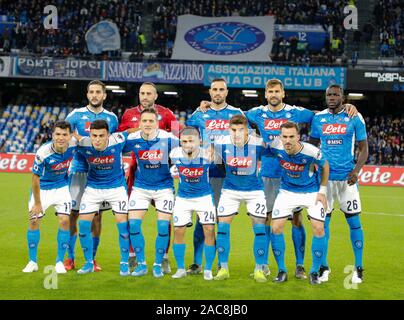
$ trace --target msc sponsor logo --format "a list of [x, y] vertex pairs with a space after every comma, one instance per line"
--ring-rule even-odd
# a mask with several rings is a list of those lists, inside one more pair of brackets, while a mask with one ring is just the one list
[[341, 139], [327, 139], [326, 142], [327, 145], [341, 145], [343, 144], [343, 140]]

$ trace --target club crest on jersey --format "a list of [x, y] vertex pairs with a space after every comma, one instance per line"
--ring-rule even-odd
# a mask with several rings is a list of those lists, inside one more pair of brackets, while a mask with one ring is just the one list
[[322, 127], [323, 134], [327, 135], [340, 134], [346, 134], [347, 129], [347, 125], [345, 124], [324, 124]]
[[272, 131], [274, 130], [279, 131], [282, 124], [287, 122], [289, 120], [285, 119], [267, 119], [265, 122], [265, 130]]
[[163, 158], [164, 153], [160, 150], [139, 150], [138, 155], [139, 153], [139, 158], [140, 160], [157, 161], [161, 161]]
[[70, 164], [72, 159], [67, 159], [69, 160], [66, 160], [60, 163], [56, 164], [52, 166], [52, 169], [56, 171], [65, 169], [69, 168]]
[[102, 164], [110, 164], [114, 163], [114, 156], [101, 156], [99, 157], [89, 157], [89, 161], [90, 163], [95, 165]]
[[304, 165], [292, 163], [288, 162], [284, 160], [280, 160], [280, 163], [283, 169], [296, 172], [303, 172], [305, 167]]
[[205, 124], [206, 130], [228, 130], [230, 125], [229, 120], [223, 120], [217, 119], [219, 120], [206, 120]]
[[203, 176], [204, 171], [203, 167], [197, 168], [191, 168], [180, 166], [179, 169], [180, 174], [186, 177], [191, 178], [199, 177]]
[[247, 168], [252, 166], [252, 157], [229, 157], [227, 160], [227, 164], [232, 167]]
[[287, 117], [285, 118], [289, 118], [288, 119], [292, 117], [291, 113], [287, 112], [285, 116]]

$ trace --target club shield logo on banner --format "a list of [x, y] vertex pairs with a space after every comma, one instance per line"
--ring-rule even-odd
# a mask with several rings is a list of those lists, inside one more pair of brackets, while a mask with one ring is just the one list
[[253, 17], [203, 17], [191, 15], [182, 15], [178, 17], [177, 30], [172, 59], [190, 60], [243, 61], [268, 61], [272, 46], [272, 40], [274, 33], [274, 17], [269, 16]]
[[189, 30], [185, 35], [185, 41], [196, 50], [214, 55], [223, 55], [230, 56], [249, 52], [259, 47], [265, 40], [265, 33], [261, 30], [251, 25], [239, 22], [220, 22], [218, 23], [214, 23], [202, 25]]

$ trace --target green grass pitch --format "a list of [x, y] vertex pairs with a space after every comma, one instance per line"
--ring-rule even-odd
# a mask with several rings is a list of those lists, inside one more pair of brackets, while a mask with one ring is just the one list
[[[349, 235], [349, 229], [341, 211], [335, 211], [331, 223], [331, 236], [329, 254], [329, 261], [332, 271], [329, 282], [318, 286], [310, 286], [307, 281], [294, 279], [294, 257], [290, 224], [285, 230], [285, 237], [287, 241], [286, 261], [289, 272], [289, 282], [280, 285], [269, 281], [265, 283], [255, 283], [249, 276], [254, 266], [252, 249], [253, 235], [251, 223], [245, 213], [245, 208], [235, 219], [231, 228], [230, 279], [223, 281], [204, 281], [202, 275], [176, 280], [167, 275], [162, 279], [154, 279], [150, 271], [148, 275], [140, 278], [119, 276], [119, 260], [118, 237], [113, 215], [109, 212], [105, 213], [103, 219], [103, 230], [97, 260], [103, 268], [103, 272], [80, 276], [73, 271], [57, 277], [57, 289], [45, 289], [48, 274], [44, 273], [44, 268], [48, 265], [53, 265], [56, 254], [56, 242], [57, 220], [50, 208], [42, 222], [38, 261], [40, 270], [32, 274], [25, 274], [21, 272], [28, 260], [28, 251], [26, 241], [26, 231], [28, 223], [27, 205], [30, 189], [31, 174], [0, 173], [0, 254], [0, 299], [168, 299], [308, 299], [312, 300], [329, 299], [404, 299], [404, 232], [404, 188], [390, 187], [361, 187], [361, 193], [364, 213], [361, 217], [365, 235], [364, 263], [365, 271], [365, 281], [355, 289], [346, 286], [351, 273], [343, 273], [346, 266], [352, 265], [354, 260]], [[143, 230], [146, 240], [147, 260], [150, 268], [154, 259], [154, 245], [156, 233], [156, 218], [154, 213], [147, 213]], [[305, 267], [309, 270], [311, 262], [311, 232], [308, 220], [304, 218], [307, 236]], [[193, 227], [187, 231], [187, 246], [186, 265], [192, 262], [192, 239]], [[79, 241], [76, 246], [77, 263], [80, 267], [84, 261]], [[277, 270], [271, 251], [270, 258], [271, 280]], [[175, 260], [170, 250], [171, 267], [175, 270]]]

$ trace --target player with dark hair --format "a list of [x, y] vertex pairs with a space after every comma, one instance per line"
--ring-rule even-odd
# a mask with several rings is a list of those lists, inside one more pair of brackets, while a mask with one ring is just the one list
[[40, 238], [40, 232], [39, 227], [41, 219], [44, 215], [48, 207], [53, 206], [56, 210], [56, 214], [59, 220], [59, 228], [57, 236], [57, 256], [55, 269], [57, 273], [67, 273], [63, 263], [64, 256], [69, 243], [70, 234], [69, 227], [69, 218], [71, 207], [71, 198], [68, 187], [68, 170], [76, 149], [76, 140], [72, 138], [71, 125], [65, 121], [57, 121], [54, 126], [52, 136], [52, 140], [41, 146], [36, 153], [34, 164], [32, 168], [32, 191], [29, 203], [29, 229], [27, 233], [27, 237], [30, 260], [22, 272], [28, 273], [38, 271], [37, 256], [38, 246]]
[[[109, 125], [110, 132], [115, 132], [118, 126], [118, 120], [115, 114], [103, 108], [104, 102], [107, 96], [106, 91], [106, 87], [104, 83], [98, 80], [92, 80], [87, 86], [87, 93], [88, 105], [82, 108], [77, 108], [67, 115], [66, 120], [71, 124], [73, 133], [75, 131], [81, 136], [89, 136], [90, 126], [93, 121], [101, 119], [106, 120]], [[77, 221], [79, 213], [81, 198], [83, 194], [87, 179], [88, 165], [84, 158], [78, 152], [74, 158], [70, 170], [69, 181], [70, 191], [72, 198], [72, 208], [70, 218], [70, 238], [68, 254], [68, 258], [65, 262], [65, 266], [66, 270], [71, 270], [75, 268], [75, 245], [77, 237]], [[97, 213], [92, 224], [93, 248], [93, 259], [95, 257], [100, 240], [101, 228], [101, 214]], [[101, 206], [100, 211], [109, 210], [110, 206], [105, 203]], [[95, 271], [101, 271], [101, 267], [99, 267], [94, 259], [94, 265]]]
[[[158, 128], [174, 134], [174, 135], [178, 135], [179, 129], [179, 124], [175, 116], [171, 110], [155, 103], [159, 95], [158, 94], [156, 85], [150, 82], [143, 82], [139, 89], [139, 105], [126, 110], [123, 115], [117, 131], [125, 131], [129, 133], [133, 133], [140, 130], [140, 115], [143, 109], [155, 109], [157, 113], [158, 123]], [[131, 192], [134, 181], [135, 173], [137, 164], [136, 162], [136, 158], [132, 152], [132, 162], [130, 165], [128, 177], [127, 181], [129, 193]], [[162, 263], [163, 272], [169, 274], [171, 270], [167, 254], [169, 245], [168, 244], [167, 251], [164, 256], [163, 265]], [[136, 267], [136, 261], [135, 254], [131, 245], [130, 262], [131, 267]], [[171, 232], [171, 227], [169, 227], [169, 235]]]
[[[316, 114], [312, 121], [310, 137], [310, 142], [317, 146], [321, 143], [320, 148], [324, 155], [330, 164], [330, 177], [327, 188], [327, 192], [328, 208], [325, 226], [326, 238], [326, 247], [321, 266], [320, 273], [320, 280], [324, 282], [328, 281], [330, 270], [327, 260], [328, 246], [328, 241], [330, 237], [329, 225], [335, 199], [339, 202], [340, 209], [345, 215], [346, 220], [350, 228], [350, 235], [355, 258], [355, 270], [352, 277], [352, 284], [362, 283], [363, 279], [363, 247], [364, 239], [362, 227], [359, 216], [361, 212], [361, 205], [358, 182], [358, 176], [362, 166], [366, 163], [368, 156], [368, 146], [366, 128], [365, 122], [361, 114], [354, 118], [350, 118], [346, 109], [343, 103], [344, 99], [344, 93], [342, 88], [337, 85], [330, 85], [326, 91], [326, 102], [328, 108], [323, 111]], [[354, 158], [355, 142], [358, 142], [359, 154], [356, 164]]]

